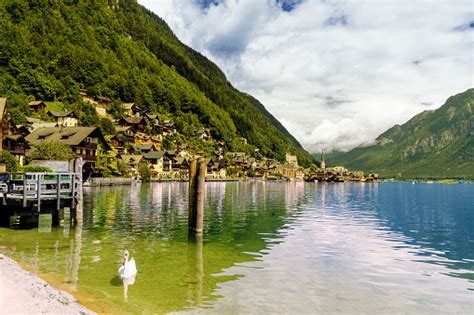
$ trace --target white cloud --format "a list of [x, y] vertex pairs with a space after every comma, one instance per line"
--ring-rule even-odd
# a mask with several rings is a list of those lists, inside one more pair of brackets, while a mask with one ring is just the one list
[[466, 27], [474, 20], [474, 9], [470, 0], [449, 2], [420, 0], [416, 1], [310, 0], [303, 1], [290, 12], [283, 12], [274, 0], [226, 0], [218, 5], [211, 5], [205, 10], [201, 9], [195, 0], [138, 0], [144, 5], [165, 19], [183, 42], [206, 55], [220, 66], [236, 87], [255, 96], [284, 124], [307, 149], [314, 151], [323, 148], [350, 148], [359, 144], [370, 142], [379, 134], [396, 123], [402, 123], [418, 112], [441, 105], [445, 99], [474, 85], [473, 66], [473, 28]]

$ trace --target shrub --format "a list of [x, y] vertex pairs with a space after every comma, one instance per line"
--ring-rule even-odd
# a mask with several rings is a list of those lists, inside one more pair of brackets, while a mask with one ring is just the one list
[[36, 159], [43, 160], [49, 160], [64, 161], [72, 159], [75, 155], [71, 149], [67, 146], [60, 142], [52, 142], [42, 141], [34, 146], [29, 155], [32, 160]]
[[33, 172], [44, 173], [53, 172], [53, 170], [51, 168], [43, 166], [30, 165], [26, 165], [26, 166], [21, 167], [21, 171], [25, 172]]
[[0, 152], [0, 164], [5, 164], [7, 173], [8, 172], [14, 172], [18, 171], [19, 165], [14, 156], [9, 152], [5, 152], [7, 151], [3, 152]]

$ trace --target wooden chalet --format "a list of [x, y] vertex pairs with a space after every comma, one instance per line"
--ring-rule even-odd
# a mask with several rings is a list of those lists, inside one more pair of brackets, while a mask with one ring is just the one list
[[166, 152], [164, 151], [152, 151], [143, 154], [143, 158], [151, 165], [150, 169], [152, 170], [152, 177], [156, 177], [163, 172], [163, 158]]
[[35, 101], [37, 100], [29, 102], [28, 106], [30, 109], [31, 110], [35, 112], [40, 112], [45, 110], [47, 106], [45, 102], [43, 101]]
[[139, 175], [138, 172], [138, 166], [141, 161], [142, 161], [143, 157], [143, 155], [131, 154], [121, 154], [118, 156], [129, 168], [130, 172], [132, 176], [136, 177]]
[[138, 132], [144, 130], [146, 126], [146, 123], [143, 117], [128, 116], [122, 118], [118, 121], [118, 125], [124, 127], [131, 127], [134, 132]]
[[200, 128], [194, 132], [194, 136], [203, 140], [207, 140], [211, 139], [211, 136], [210, 129], [206, 128]]
[[232, 165], [237, 167], [242, 168], [246, 167], [248, 163], [248, 157], [247, 153], [243, 152], [227, 152], [226, 155], [229, 159], [230, 157], [231, 163]]
[[133, 127], [127, 126], [119, 126], [117, 127], [116, 128], [116, 132], [119, 137], [123, 138], [124, 141], [127, 142], [133, 143], [135, 139], [135, 133], [132, 128]]
[[58, 126], [71, 127], [75, 127], [79, 125], [79, 117], [72, 111], [48, 111], [49, 116], [54, 118]]
[[124, 148], [125, 144], [118, 136], [114, 135], [110, 135], [105, 137], [109, 144], [111, 146], [117, 150], [118, 152], [122, 152]]
[[99, 129], [95, 127], [48, 127], [44, 128], [38, 128], [24, 138], [30, 146], [34, 146], [44, 141], [49, 142], [59, 142], [70, 147], [73, 152], [82, 157], [85, 163], [84, 167], [85, 171], [91, 171], [95, 166], [98, 153], [99, 145], [102, 145], [106, 150], [110, 148]]
[[141, 144], [140, 144], [136, 147], [138, 151], [142, 154], [151, 152], [156, 151], [154, 144], [150, 143], [143, 143]]
[[112, 100], [110, 98], [101, 96], [98, 96], [94, 97], [94, 102], [95, 100], [98, 104], [106, 106], [112, 103]]
[[123, 106], [125, 115], [132, 116], [137, 114], [140, 112], [140, 108], [134, 103], [123, 103], [122, 106]]
[[4, 151], [6, 151], [10, 152], [21, 165], [23, 165], [24, 158], [26, 154], [30, 147], [22, 134], [16, 134], [14, 135], [6, 135], [3, 137], [2, 146]]
[[174, 151], [168, 150], [170, 151], [165, 151], [165, 152], [163, 156], [163, 171], [166, 172], [171, 172], [173, 169], [173, 165], [174, 159], [176, 156], [176, 152]]

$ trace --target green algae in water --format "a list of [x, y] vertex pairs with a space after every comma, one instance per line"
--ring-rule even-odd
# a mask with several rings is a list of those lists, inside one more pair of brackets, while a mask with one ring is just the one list
[[[213, 294], [219, 283], [238, 279], [239, 275], [221, 275], [223, 270], [236, 264], [258, 259], [259, 255], [251, 254], [258, 252], [266, 246], [265, 238], [284, 224], [285, 209], [284, 194], [275, 194], [276, 198], [268, 200], [265, 186], [247, 186], [237, 183], [225, 186], [215, 185], [208, 190], [204, 238], [188, 239], [187, 228], [187, 184], [171, 183], [95, 189], [86, 190], [84, 197], [84, 227], [52, 228], [47, 216], [40, 218], [40, 229], [22, 230], [0, 229], [0, 243], [7, 254], [27, 265], [29, 269], [71, 293], [84, 305], [98, 312], [127, 313], [165, 313], [189, 309], [204, 305], [220, 296]], [[133, 285], [128, 286], [128, 297], [124, 298], [124, 286], [117, 273], [125, 248], [137, 262], [138, 275]], [[249, 195], [253, 195], [254, 199], [248, 199]]]

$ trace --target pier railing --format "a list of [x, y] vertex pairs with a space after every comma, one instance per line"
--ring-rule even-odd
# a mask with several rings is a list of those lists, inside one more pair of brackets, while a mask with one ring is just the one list
[[26, 173], [12, 173], [8, 174], [8, 178], [3, 180], [3, 184], [0, 193], [2, 198], [2, 202], [5, 206], [11, 203], [21, 203], [24, 208], [28, 207], [32, 200], [35, 203], [37, 212], [40, 212], [42, 201], [52, 201], [56, 200], [58, 210], [62, 200], [66, 199], [71, 201], [71, 205], [73, 208], [82, 189], [82, 174], [78, 173], [70, 173], [60, 172], [48, 173], [28, 172]]

